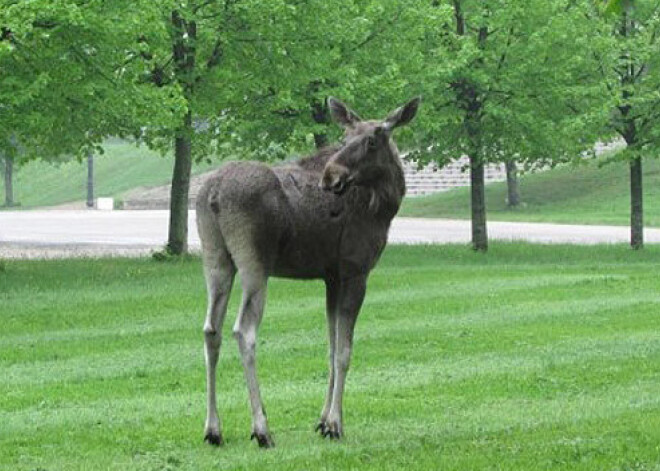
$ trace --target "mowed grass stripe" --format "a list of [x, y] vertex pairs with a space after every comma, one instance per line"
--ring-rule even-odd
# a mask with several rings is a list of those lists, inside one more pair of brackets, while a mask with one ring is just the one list
[[[188, 305], [181, 301], [177, 304], [158, 302], [156, 297], [142, 298], [137, 305], [135, 299], [114, 301], [110, 306], [106, 301], [88, 300], [86, 304], [78, 301], [65, 303], [69, 313], [65, 321], [70, 327], [66, 329], [48, 330], [32, 321], [29, 326], [36, 331], [33, 335], [25, 335], [24, 323], [15, 317], [20, 334], [11, 335], [12, 329], [6, 329], [5, 334], [0, 340], [0, 348], [19, 344], [58, 341], [69, 341], [81, 338], [95, 338], [110, 337], [116, 334], [127, 335], [139, 335], [178, 329], [197, 329], [204, 315], [204, 307], [199, 293], [196, 299], [199, 310], [192, 312], [181, 312], [181, 304], [188, 310]], [[443, 283], [420, 280], [408, 281], [399, 285], [396, 298], [392, 299], [389, 287], [374, 286], [365, 303], [366, 307], [373, 310], [380, 309], [384, 305], [403, 304], [413, 300], [421, 301], [435, 299], [441, 302], [451, 302], [456, 299], [463, 299], [468, 294], [478, 297], [484, 294], [507, 295], [506, 290], [528, 291], [533, 297], [533, 290], [539, 287], [576, 288], [579, 284], [592, 285], [602, 284], [603, 293], [610, 293], [612, 282], [625, 282], [630, 278], [623, 275], [617, 277], [610, 275], [567, 275], [560, 276], [536, 276], [512, 277], [491, 282], [465, 283], [458, 285], [452, 280], [448, 287]], [[267, 306], [269, 322], [277, 322], [280, 327], [290, 324], [299, 326], [301, 321], [307, 321], [308, 315], [324, 311], [320, 289], [319, 296], [297, 299], [294, 306], [278, 300], [270, 301]], [[44, 302], [39, 308], [40, 314], [31, 318], [42, 316], [52, 320], [51, 312], [54, 307], [51, 302]], [[229, 318], [233, 318], [240, 294], [238, 289], [232, 294], [232, 302], [229, 308]], [[157, 324], [150, 318], [144, 318], [144, 312], [147, 307], [159, 313]], [[128, 325], [124, 317], [113, 314], [132, 311], [136, 314]], [[96, 328], [78, 328], [72, 327], [83, 323], [81, 317]], [[8, 311], [19, 306], [6, 304]], [[317, 324], [316, 316], [312, 316], [313, 322]], [[273, 292], [279, 288], [273, 287]], [[79, 309], [81, 304], [85, 309]]]
[[[87, 288], [78, 290], [52, 291], [38, 295], [31, 293], [28, 304], [17, 296], [4, 302], [8, 313], [4, 328], [8, 338], [0, 340], [0, 346], [10, 338], [10, 334], [16, 330], [24, 333], [27, 326], [42, 335], [49, 335], [43, 329], [54, 329], [55, 336], [63, 323], [69, 330], [76, 325], [91, 326], [102, 326], [125, 325], [123, 313], [134, 312], [131, 321], [138, 324], [150, 319], [154, 311], [177, 312], [187, 308], [192, 299], [196, 300], [196, 310], [202, 319], [204, 311], [203, 280], [201, 272], [193, 274], [196, 283], [191, 286], [193, 296], [188, 295], [181, 300], [168, 295], [176, 287], [172, 286], [158, 294], [149, 286], [131, 290], [112, 289], [105, 285], [101, 291], [97, 288]], [[528, 289], [556, 285], [573, 285], [581, 282], [588, 283], [608, 282], [613, 279], [610, 275], [590, 274], [566, 274], [560, 277], [556, 275], [538, 274], [534, 276], [502, 274], [497, 278], [483, 280], [477, 284], [464, 273], [456, 274], [450, 270], [447, 278], [431, 278], [418, 276], [398, 284], [397, 302], [440, 297], [460, 297], [469, 294], [476, 296], [505, 290]], [[283, 303], [277, 298], [268, 302], [267, 310], [275, 318], [280, 313], [291, 315], [304, 315], [311, 311], [323, 310], [323, 291], [320, 284], [313, 283], [317, 296], [296, 298], [293, 305]], [[374, 283], [367, 297], [369, 305], [392, 301], [390, 286], [384, 286]], [[52, 311], [56, 304], [64, 300], [69, 312], [65, 319], [52, 316]], [[235, 289], [232, 296], [231, 313], [237, 308], [240, 289]], [[26, 326], [23, 318], [17, 315], [22, 311], [21, 316], [30, 316], [30, 325]], [[272, 291], [278, 290], [278, 283], [271, 283]], [[145, 296], [145, 288], [152, 294]]]
[[[378, 302], [366, 308], [356, 334], [359, 342], [383, 342], [394, 333], [404, 341], [408, 338], [418, 341], [427, 337], [430, 330], [436, 339], [447, 337], [483, 334], [481, 342], [473, 342], [477, 345], [491, 347], [485, 340], [493, 332], [497, 332], [501, 348], [512, 335], [517, 339], [525, 337], [529, 343], [533, 338], [530, 334], [543, 331], [542, 341], [551, 342], [556, 335], [563, 336], [568, 329], [575, 335], [580, 332], [592, 337], [591, 324], [602, 317], [600, 333], [617, 332], [628, 327], [632, 317], [644, 317], [648, 311], [659, 312], [655, 297], [622, 299], [611, 296], [604, 299], [589, 299], [579, 302], [573, 300], [562, 303], [555, 302], [548, 306], [541, 302], [535, 311], [530, 301], [518, 306], [497, 307], [493, 312], [482, 306], [466, 315], [451, 316], [447, 311], [437, 311], [432, 307], [428, 312], [410, 319], [406, 317], [393, 320], [370, 319], [370, 314], [379, 312]], [[5, 368], [5, 387], [25, 384], [43, 384], [62, 381], [79, 381], [87, 377], [109, 378], [134, 369], [167, 369], [173, 366], [179, 369], [187, 369], [197, 363], [202, 341], [190, 346], [191, 334], [183, 337], [179, 329], [173, 328], [163, 331], [127, 335], [120, 330], [115, 341], [103, 341], [80, 338], [82, 342], [72, 356], [62, 355], [48, 346], [47, 353], [57, 357], [37, 361], [34, 354], [29, 357], [22, 353], [23, 359]], [[298, 329], [275, 336], [266, 328], [260, 337], [265, 356], [290, 351], [305, 353], [324, 344], [323, 319], [318, 315], [313, 329]], [[226, 334], [223, 356], [237, 357], [236, 347]], [[113, 362], [109, 362], [107, 352], [111, 348], [115, 353]], [[553, 330], [539, 328], [539, 324], [548, 324]], [[557, 319], [562, 320], [561, 327], [557, 333]], [[470, 327], [470, 331], [457, 330], [464, 327]], [[443, 343], [453, 343], [444, 338]], [[652, 316], [649, 321], [656, 324]]]
[[356, 350], [348, 384], [345, 408], [347, 436], [342, 443], [329, 443], [311, 433], [323, 400], [327, 365], [322, 284], [272, 280], [267, 313], [260, 335], [258, 368], [277, 448], [264, 454], [247, 440], [250, 429], [249, 407], [236, 346], [230, 334], [239, 292], [235, 292], [226, 325], [219, 388], [227, 445], [219, 450], [201, 444], [204, 409], [204, 375], [201, 331], [205, 300], [199, 260], [161, 264], [146, 260], [11, 262], [0, 276], [0, 318], [3, 322], [0, 339], [0, 390], [0, 469], [314, 469], [318, 468], [417, 469], [471, 469], [499, 467], [505, 469], [651, 469], [659, 462], [660, 408], [655, 392], [660, 388], [660, 330], [657, 270], [660, 252], [653, 246], [641, 256], [622, 247], [552, 247], [496, 243], [488, 255], [475, 254], [461, 246], [390, 247], [370, 281], [370, 288], [357, 329]]
[[[440, 341], [421, 331], [405, 338], [401, 345], [410, 345], [416, 339], [418, 349], [403, 353], [394, 348], [380, 348], [379, 344], [397, 345], [394, 338], [366, 339], [360, 341], [353, 368], [363, 372], [355, 381], [369, 381], [373, 372], [373, 379], [376, 384], [381, 380], [396, 380], [403, 378], [416, 384], [434, 380], [443, 381], [445, 377], [461, 380], [473, 375], [501, 374], [510, 371], [528, 372], [541, 369], [548, 365], [565, 365], [598, 359], [602, 361], [635, 358], [643, 359], [655, 355], [660, 347], [660, 333], [643, 331], [638, 333], [614, 331], [594, 337], [588, 336], [532, 345], [527, 341], [516, 346], [516, 350], [494, 352], [490, 350], [468, 354], [469, 349], [461, 345], [476, 340], [451, 335]], [[4, 410], [12, 410], [40, 397], [47, 399], [48, 404], [59, 399], [58, 403], [65, 404], [60, 395], [61, 390], [84, 388], [89, 384], [93, 396], [97, 387], [112, 389], [116, 394], [123, 392], [129, 395], [138, 387], [153, 390], [191, 388], [198, 391], [203, 372], [199, 359], [200, 348], [188, 348], [180, 353], [169, 349], [163, 353], [138, 351], [136, 355], [129, 358], [119, 358], [113, 365], [70, 365], [66, 368], [51, 371], [47, 368], [35, 369], [8, 376], [2, 402]], [[298, 381], [324, 381], [324, 347], [312, 347], [308, 349], [293, 348], [289, 353], [268, 347], [260, 350], [260, 364], [265, 385], [277, 388]], [[225, 349], [220, 367], [222, 382], [233, 375], [241, 383], [240, 366], [233, 345]], [[275, 365], [280, 365], [279, 376], [272, 373]], [[33, 387], [26, 393], [21, 388], [27, 384]], [[421, 355], [418, 350], [428, 350], [432, 355]], [[410, 364], [424, 369], [411, 369]], [[81, 399], [76, 395], [74, 403]], [[399, 363], [393, 362], [398, 357]]]
[[[563, 342], [536, 347], [528, 347], [521, 352], [504, 354], [486, 353], [458, 356], [438, 352], [438, 358], [427, 361], [407, 361], [406, 366], [395, 365], [385, 371], [383, 363], [354, 364], [355, 375], [351, 379], [351, 391], [378, 391], [382, 383], [405, 380], [405, 388], [482, 380], [490, 377], [494, 384], [499, 384], [497, 376], [515, 377], [534, 374], [582, 363], [588, 365], [596, 360], [594, 368], [601, 364], [622, 365], [628, 359], [640, 375], [644, 365], [660, 358], [660, 333], [642, 335], [621, 335], [603, 339], [587, 339], [583, 341]], [[268, 399], [273, 401], [292, 399], [312, 393], [324, 382], [309, 370], [305, 378], [298, 378], [294, 375], [276, 378], [264, 374], [263, 389], [269, 392]], [[0, 418], [7, 432], [11, 432], [12, 423], [23, 428], [29, 416], [40, 416], [39, 423], [43, 428], [48, 422], [45, 417], [56, 416], [55, 426], [66, 410], [70, 408], [70, 417], [79, 417], [81, 406], [79, 400], [71, 404], [59, 401], [57, 410], [53, 411], [41, 404], [33, 409], [0, 413]], [[184, 379], [191, 379], [184, 371], [194, 368], [193, 364], [176, 369], [137, 370], [139, 374], [130, 376], [126, 373], [107, 378], [111, 380], [122, 378], [129, 380], [123, 384], [110, 381], [100, 377], [86, 377], [87, 380], [104, 379], [97, 384], [117, 393], [122, 388], [127, 392], [135, 391], [136, 381], [166, 373], [165, 381], [175, 384]], [[239, 388], [221, 392], [222, 402], [233, 408], [244, 401], [244, 391]], [[83, 408], [99, 411], [107, 401], [102, 399], [97, 403], [92, 402]], [[234, 380], [241, 379], [238, 369], [234, 366], [227, 376]], [[133, 401], [121, 401], [121, 405], [130, 405]], [[137, 396], [136, 400], [140, 405], [144, 399]], [[225, 370], [221, 369], [221, 382], [226, 383], [222, 374]], [[74, 378], [69, 382], [78, 383], [83, 382]], [[196, 368], [198, 376], [202, 376], [201, 370]], [[368, 345], [364, 354], [370, 353]], [[468, 391], [480, 391], [479, 387]], [[309, 382], [310, 374], [315, 381]], [[46, 399], [46, 405], [53, 402]], [[153, 392], [158, 393], [157, 387]]]
[[[459, 327], [472, 327], [482, 330], [514, 322], [518, 325], [543, 322], [550, 318], [566, 317], [568, 322], [582, 322], [587, 317], [600, 316], [608, 329], [616, 327], [611, 321], [611, 316], [617, 316], [623, 308], [635, 311], [635, 307], [651, 309], [660, 308], [660, 298], [652, 293], [632, 298], [611, 294], [605, 297], [601, 295], [578, 299], [538, 302], [522, 299], [515, 303], [500, 302], [496, 307], [463, 305], [455, 302], [449, 305], [441, 301], [430, 304], [431, 308], [428, 313], [421, 313], [411, 320], [400, 316], [401, 308], [406, 304], [399, 300], [391, 303], [384, 309], [383, 303], [369, 303], [364, 308], [361, 324], [367, 324], [367, 329], [358, 329], [357, 334], [360, 338], [380, 337], [390, 329], [395, 329], [399, 332], [430, 328], [445, 329], [455, 329]], [[34, 363], [36, 359], [46, 361], [57, 351], [57, 362], [82, 354], [87, 357], [96, 353], [105, 353], [109, 347], [116, 350], [122, 347], [134, 348], [144, 338], [163, 341], [180, 338], [182, 331], [193, 332], [199, 337], [199, 328], [191, 328], [198, 316], [183, 316], [177, 312], [167, 316], [160, 316], [157, 323], [117, 326], [110, 328], [74, 329], [34, 334], [10, 335], [1, 339], [0, 344], [5, 366], [21, 363]], [[324, 340], [324, 326], [317, 313], [312, 317], [313, 325], [300, 324], [295, 328], [287, 328], [275, 338], [265, 337], [287, 349], [292, 343], [297, 346], [314, 345]], [[225, 341], [230, 338], [231, 322], [227, 322]], [[553, 319], [549, 322], [554, 322], [561, 319]]]
[[[647, 416], [660, 406], [655, 382], [636, 383], [603, 392], [553, 399], [533, 400], [519, 399], [499, 400], [486, 403], [458, 403], [447, 396], [439, 397], [437, 401], [426, 401], [419, 407], [402, 409], [386, 395], [378, 397], [377, 404], [372, 391], [367, 394], [355, 393], [352, 403], [355, 407], [362, 406], [373, 415], [367, 420], [351, 422], [354, 430], [369, 430], [368, 438], [351, 433], [342, 445], [335, 446], [348, 452], [383, 449], [382, 442], [387, 441], [390, 448], [408, 449], [421, 439], [436, 443], [475, 438], [493, 439], [493, 435], [502, 432], [508, 434], [539, 429], [545, 430], [605, 419], [610, 423], [623, 416], [641, 412]], [[159, 427], [174, 428], [178, 425], [191, 426], [195, 422], [190, 401], [203, 400], [202, 396], [154, 396], [150, 400], [108, 410], [97, 405], [93, 408], [79, 408], [67, 422], [68, 426], [79, 431], [57, 436], [64, 446], [67, 441], [84, 442], [90, 434], [98, 439], [103, 434], [114, 436], [128, 428], [157, 433]], [[235, 443], [246, 435], [240, 423], [248, 418], [245, 414], [233, 412], [231, 408], [225, 414], [226, 433], [230, 444], [235, 445], [218, 454], [217, 459], [231, 466], [258, 465], [263, 457], [255, 453], [245, 453], [244, 446], [236, 450]], [[280, 448], [287, 446], [284, 456], [290, 458], [291, 452], [301, 457], [304, 447], [318, 446], [319, 438], [311, 439], [310, 426], [298, 426], [293, 429], [278, 429]], [[41, 434], [51, 435], [40, 420], [30, 425]], [[189, 437], [175, 436], [165, 449], [176, 449], [176, 439], [186, 443]], [[148, 444], [135, 439], [130, 447], [150, 449]], [[273, 400], [274, 406], [285, 407], [287, 402]], [[391, 430], [397, 430], [397, 437], [391, 437]], [[621, 399], [633, 396], [635, 401]], [[278, 421], [276, 417], [272, 426], [277, 427]], [[127, 435], [134, 439], [132, 432]]]

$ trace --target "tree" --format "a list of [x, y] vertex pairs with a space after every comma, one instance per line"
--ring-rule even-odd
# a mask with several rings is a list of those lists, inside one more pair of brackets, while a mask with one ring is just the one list
[[157, 91], [136, 81], [142, 70], [132, 58], [140, 27], [135, 21], [118, 21], [129, 13], [136, 14], [135, 2], [82, 2], [73, 0], [20, 2], [13, 0], [0, 0], [0, 101], [3, 118], [0, 122], [0, 148], [7, 152], [12, 138], [21, 146], [21, 162], [36, 158], [48, 160], [76, 157], [81, 158], [93, 150], [102, 151], [100, 144], [107, 135], [135, 135], [148, 117], [151, 125], [165, 125], [171, 113], [168, 108], [176, 106], [176, 95]]
[[[604, 3], [602, 21], [595, 28], [600, 35], [611, 38], [607, 50], [598, 51], [599, 70], [608, 88], [611, 104], [608, 128], [609, 133], [617, 134], [625, 140], [627, 147], [617, 157], [629, 161], [630, 175], [631, 226], [630, 244], [633, 249], [641, 249], [643, 245], [643, 185], [642, 166], [644, 157], [660, 149], [660, 75], [660, 5], [656, 1], [636, 0], [610, 0]], [[600, 21], [594, 14], [594, 22]]]
[[149, 126], [142, 136], [150, 146], [163, 150], [174, 147], [174, 163], [171, 186], [169, 231], [166, 251], [177, 256], [187, 251], [189, 190], [192, 162], [224, 147], [233, 137], [230, 126], [234, 124], [227, 114], [235, 107], [239, 107], [255, 82], [267, 74], [266, 55], [259, 49], [271, 42], [262, 32], [266, 24], [276, 19], [282, 5], [274, 5], [272, 11], [255, 1], [241, 2], [235, 0], [176, 2], [162, 0], [154, 2], [141, 1], [141, 12], [138, 17], [143, 27], [139, 39], [139, 59], [145, 69], [145, 80], [156, 89], [170, 88], [181, 95], [182, 108], [175, 121], [170, 126]]
[[376, 42], [396, 24], [405, 9], [395, 0], [361, 2], [350, 0], [331, 2], [316, 0], [303, 3], [292, 0], [271, 1], [266, 8], [262, 2], [229, 0], [214, 2], [199, 1], [186, 3], [168, 2], [145, 2], [143, 8], [142, 61], [149, 70], [149, 80], [156, 88], [169, 86], [182, 91], [186, 111], [175, 127], [147, 129], [144, 137], [151, 146], [163, 149], [174, 144], [175, 156], [171, 193], [170, 222], [167, 250], [175, 255], [186, 251], [188, 194], [192, 161], [206, 157], [210, 153], [226, 153], [260, 159], [284, 158], [291, 151], [325, 144], [335, 129], [330, 126], [324, 100], [331, 92], [350, 102], [360, 95], [360, 108], [370, 110], [379, 104], [382, 111], [385, 98], [395, 95], [397, 103], [404, 94], [392, 89], [402, 81], [388, 66], [394, 62], [385, 52], [390, 41]]
[[519, 165], [526, 167], [543, 163], [552, 165], [567, 160], [589, 148], [596, 139], [596, 127], [586, 117], [591, 112], [594, 98], [599, 96], [599, 86], [592, 75], [585, 74], [585, 63], [590, 60], [579, 48], [586, 47], [588, 31], [581, 7], [568, 1], [512, 1], [453, 0], [433, 2], [432, 8], [450, 10], [452, 19], [427, 30], [424, 40], [427, 67], [421, 71], [431, 111], [425, 124], [424, 134], [425, 145], [420, 146], [418, 157], [423, 161], [434, 160], [440, 164], [465, 154], [469, 159], [471, 197], [472, 245], [475, 250], [486, 251], [488, 246], [484, 184], [484, 167], [486, 163], [507, 161], [515, 155]]
[[[288, 152], [323, 146], [339, 135], [339, 130], [330, 123], [326, 100], [329, 95], [337, 96], [360, 107], [366, 115], [372, 116], [421, 91], [421, 86], [409, 83], [406, 78], [411, 46], [405, 40], [416, 27], [419, 14], [415, 9], [394, 0], [372, 0], [366, 1], [344, 0], [333, 2], [314, 0], [303, 3], [289, 0], [286, 12], [260, 36], [269, 38], [269, 46], [281, 52], [277, 58], [270, 57], [267, 76], [259, 83], [255, 81], [240, 108], [244, 129], [239, 133], [243, 136], [258, 135], [272, 144], [271, 152], [265, 154], [254, 147], [250, 152], [257, 152], [257, 157], [272, 158], [286, 156]], [[264, 150], [263, 141], [252, 141]]]
[[[8, 33], [4, 42], [8, 74], [16, 91], [30, 90], [21, 101], [6, 87], [14, 115], [23, 117], [10, 127], [22, 130], [32, 149], [47, 149], [57, 144], [59, 152], [75, 153], [81, 158], [107, 135], [135, 133], [150, 146], [164, 151], [173, 147], [175, 152], [167, 250], [177, 255], [186, 251], [188, 192], [192, 161], [214, 153], [231, 153], [257, 158], [283, 158], [290, 150], [305, 148], [313, 136], [319, 146], [327, 137], [325, 99], [330, 90], [350, 101], [358, 88], [372, 93], [359, 105], [368, 110], [401, 82], [390, 66], [395, 62], [373, 52], [387, 49], [388, 40], [377, 46], [377, 40], [396, 24], [404, 9], [393, 0], [362, 2], [345, 0], [338, 2], [279, 0], [266, 6], [255, 0], [194, 1], [185, 3], [170, 0], [82, 3], [78, 0], [20, 2], [6, 0], [0, 22]], [[388, 93], [375, 94], [372, 88], [389, 83]], [[48, 66], [68, 61], [51, 71]], [[397, 92], [397, 103], [405, 93]]]

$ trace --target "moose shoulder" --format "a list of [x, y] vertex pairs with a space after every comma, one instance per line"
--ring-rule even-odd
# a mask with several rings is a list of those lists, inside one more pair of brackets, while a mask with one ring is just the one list
[[215, 375], [221, 340], [221, 330], [232, 283], [237, 270], [241, 279], [244, 298], [233, 330], [239, 345], [251, 402], [253, 436], [261, 446], [272, 446], [255, 371], [255, 349], [256, 333], [263, 314], [267, 277], [274, 276], [297, 278], [319, 278], [325, 280], [330, 353], [330, 376], [327, 396], [318, 427], [322, 435], [338, 439], [342, 434], [342, 401], [345, 378], [351, 351], [354, 325], [365, 294], [367, 275], [375, 265], [385, 245], [391, 220], [397, 212], [405, 192], [405, 182], [397, 148], [392, 138], [392, 130], [411, 121], [417, 111], [419, 99], [414, 99], [381, 121], [362, 121], [356, 113], [333, 97], [328, 102], [332, 117], [346, 129], [344, 142], [292, 163], [275, 166], [252, 162], [233, 162], [225, 165], [206, 181], [197, 198], [197, 221], [202, 247], [204, 268], [208, 294], [208, 310], [204, 326], [207, 373], [207, 416], [205, 438], [216, 445], [222, 442], [221, 428], [216, 406]]

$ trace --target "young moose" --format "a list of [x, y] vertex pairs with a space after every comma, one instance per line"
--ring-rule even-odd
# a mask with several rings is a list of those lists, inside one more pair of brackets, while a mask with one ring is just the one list
[[204, 440], [217, 445], [222, 443], [221, 425], [216, 406], [216, 370], [222, 338], [221, 331], [235, 274], [239, 273], [243, 292], [241, 307], [233, 329], [242, 359], [252, 412], [252, 435], [261, 447], [273, 447], [257, 379], [255, 352], [257, 331], [263, 315], [268, 276], [325, 280], [330, 364], [329, 382], [326, 399], [317, 428], [323, 436], [339, 439], [342, 435], [342, 396], [351, 353], [354, 326], [365, 295], [367, 279], [385, 246], [390, 223], [397, 212], [405, 192], [405, 182], [397, 148], [391, 136], [394, 129], [411, 121], [416, 113], [420, 99], [416, 98], [393, 112], [383, 121], [362, 121], [358, 115], [334, 98], [328, 98], [328, 105], [334, 119], [346, 129], [344, 142], [296, 162], [271, 167], [257, 162], [230, 162], [206, 181], [197, 198], [197, 223], [202, 245], [204, 270], [208, 294], [208, 309], [204, 327], [207, 380], [207, 415]]

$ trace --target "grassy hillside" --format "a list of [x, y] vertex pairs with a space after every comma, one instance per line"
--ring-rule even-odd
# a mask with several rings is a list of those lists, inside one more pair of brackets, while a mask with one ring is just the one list
[[[522, 176], [520, 183], [523, 205], [520, 209], [511, 210], [506, 207], [506, 183], [496, 183], [487, 186], [486, 194], [488, 218], [493, 220], [594, 224], [628, 225], [629, 221], [629, 191], [628, 168], [625, 163], [614, 163], [599, 168], [594, 162], [577, 167], [564, 167], [540, 173]], [[419, 217], [435, 217], [468, 219], [470, 215], [469, 189], [463, 188], [448, 192], [419, 198], [408, 198], [403, 205], [401, 215]], [[660, 226], [660, 161], [649, 159], [644, 162], [645, 212], [647, 225]]]
[[[139, 186], [151, 186], [169, 183], [174, 159], [170, 156], [163, 156], [144, 147], [138, 147], [134, 144], [117, 140], [107, 141], [104, 154], [95, 157], [95, 172], [96, 196], [117, 196], [126, 191]], [[16, 170], [14, 183], [15, 201], [20, 202], [22, 209], [42, 206], [51, 206], [73, 201], [84, 201], [86, 197], [86, 186], [87, 170], [86, 161], [80, 162], [74, 160], [60, 164], [53, 164], [40, 161], [30, 162]], [[193, 171], [197, 173], [210, 168], [209, 163], [195, 164]], [[4, 198], [4, 181], [0, 178], [0, 197]]]
[[[578, 167], [564, 167], [545, 172], [523, 176], [520, 184], [523, 202], [522, 207], [512, 210], [506, 207], [506, 183], [496, 183], [487, 186], [488, 219], [492, 220], [625, 225], [629, 223], [628, 169], [625, 163], [615, 163], [599, 168], [595, 161]], [[172, 156], [162, 157], [157, 153], [130, 143], [115, 140], [106, 143], [106, 153], [95, 158], [96, 196], [118, 196], [138, 186], [154, 186], [168, 183], [171, 177]], [[30, 163], [18, 169], [15, 176], [15, 199], [24, 208], [51, 206], [73, 201], [83, 201], [86, 196], [86, 163], [74, 161], [56, 165], [38, 161]], [[406, 199], [400, 212], [401, 216], [455, 218], [466, 219], [470, 217], [468, 188], [463, 188], [448, 192], [424, 197]], [[645, 205], [646, 225], [660, 227], [660, 161], [649, 159], [644, 163]], [[203, 163], [194, 165], [193, 172], [199, 173], [220, 164]], [[3, 182], [0, 178], [0, 195], [4, 194]]]
[[62, 470], [343, 469], [570, 470], [657, 469], [660, 438], [660, 328], [657, 267], [660, 262], [660, 247], [649, 247], [639, 254], [624, 247], [579, 247], [494, 244], [488, 254], [477, 254], [462, 246], [389, 247], [373, 275], [356, 332], [356, 345], [344, 401], [345, 437], [341, 442], [326, 441], [313, 432], [324, 398], [327, 370], [323, 283], [272, 280], [258, 347], [258, 371], [276, 449], [263, 451], [250, 441], [250, 413], [237, 346], [231, 334], [239, 293], [232, 296], [219, 366], [219, 405], [224, 424], [225, 447], [217, 449], [202, 442], [205, 407], [202, 327], [206, 297], [199, 259], [159, 264], [149, 259], [71, 260], [41, 262], [9, 261], [0, 273], [0, 451], [0, 470]]

